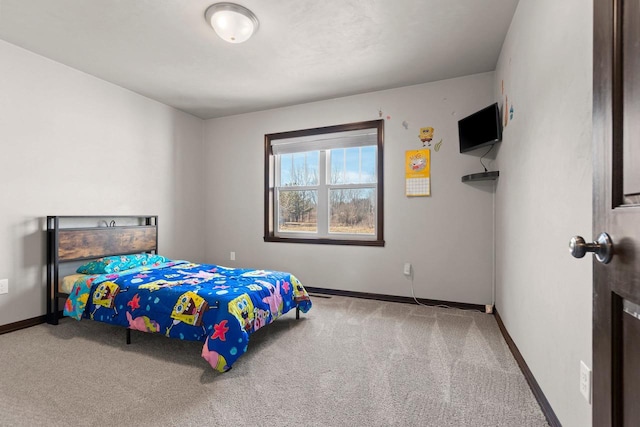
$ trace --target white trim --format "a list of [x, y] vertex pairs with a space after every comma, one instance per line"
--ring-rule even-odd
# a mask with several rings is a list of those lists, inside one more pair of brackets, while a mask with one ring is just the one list
[[373, 128], [366, 129], [324, 134], [290, 138], [279, 139], [275, 139], [271, 141], [272, 152], [274, 155], [327, 150], [339, 148], [345, 148], [369, 146], [377, 146], [377, 129]]
[[[376, 182], [349, 184], [328, 184], [327, 181], [331, 175], [331, 150], [319, 150], [318, 185], [292, 186], [294, 185], [282, 186], [281, 179], [282, 155], [297, 153], [285, 151], [273, 155], [274, 161], [274, 172], [276, 184], [274, 188], [275, 207], [274, 218], [274, 236], [279, 237], [289, 237], [315, 239], [334, 238], [353, 240], [376, 240], [378, 232], [377, 228], [378, 202], [377, 194], [378, 186], [378, 177], [377, 158], [378, 154], [377, 145], [373, 145], [375, 149], [375, 161]], [[374, 231], [367, 234], [331, 232], [330, 227], [331, 210], [330, 197], [330, 190], [348, 190], [357, 189], [372, 190], [374, 201]], [[280, 198], [281, 192], [310, 191], [316, 192], [316, 232], [294, 231], [286, 231], [280, 230]], [[359, 150], [359, 176], [362, 177], [362, 150]], [[356, 148], [354, 147], [334, 147], [337, 148]]]

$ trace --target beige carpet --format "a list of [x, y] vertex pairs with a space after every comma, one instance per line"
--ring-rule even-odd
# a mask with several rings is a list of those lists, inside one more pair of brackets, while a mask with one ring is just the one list
[[419, 426], [547, 426], [546, 420], [501, 336], [493, 316], [474, 312], [333, 296], [329, 299], [314, 297], [314, 308], [297, 322], [292, 312], [252, 336], [247, 353], [225, 375], [214, 372], [200, 356], [201, 344], [132, 331], [132, 345], [125, 345], [125, 330], [95, 322], [64, 319], [59, 326], [42, 325], [0, 336], [0, 426], [53, 426], [74, 425], [101, 426]]

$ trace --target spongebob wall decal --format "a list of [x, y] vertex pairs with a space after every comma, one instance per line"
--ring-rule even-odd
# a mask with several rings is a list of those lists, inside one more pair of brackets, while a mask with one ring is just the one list
[[[434, 127], [429, 126], [420, 128], [420, 131], [418, 137], [422, 143], [422, 147], [431, 147], [432, 142], [434, 138], [435, 131]], [[434, 149], [437, 153], [441, 149], [443, 141], [442, 137], [434, 146]]]
[[420, 132], [418, 136], [421, 142], [423, 147], [428, 146], [426, 145], [431, 146], [431, 142], [434, 136], [434, 131], [435, 131], [433, 127], [422, 127], [424, 128], [420, 128]]

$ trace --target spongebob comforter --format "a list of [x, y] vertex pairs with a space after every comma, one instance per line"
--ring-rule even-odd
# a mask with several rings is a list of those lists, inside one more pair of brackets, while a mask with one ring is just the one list
[[294, 275], [283, 272], [228, 268], [215, 265], [195, 264], [184, 261], [172, 261], [153, 267], [140, 267], [115, 274], [93, 275], [75, 283], [64, 309], [65, 315], [79, 319], [83, 317], [146, 332], [162, 333], [167, 336], [187, 340], [204, 341], [202, 356], [216, 369], [222, 372], [229, 370], [233, 364], [247, 349], [249, 335], [295, 307], [306, 313], [311, 307], [311, 302], [306, 291]]

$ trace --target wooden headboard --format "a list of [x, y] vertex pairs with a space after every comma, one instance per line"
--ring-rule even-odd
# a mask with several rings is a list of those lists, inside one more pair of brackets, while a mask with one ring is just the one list
[[[158, 245], [158, 233], [157, 216], [145, 215], [129, 215], [125, 216], [47, 216], [47, 321], [51, 324], [57, 324], [59, 313], [59, 298], [69, 296], [58, 291], [60, 263], [87, 260], [106, 256], [130, 254], [144, 252], [157, 253]], [[88, 226], [81, 226], [61, 227], [61, 222], [70, 223], [88, 223]], [[118, 221], [128, 223], [133, 222], [133, 225], [118, 225]]]

